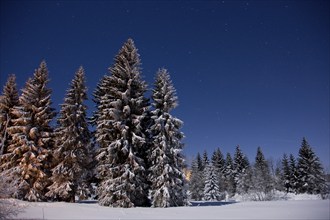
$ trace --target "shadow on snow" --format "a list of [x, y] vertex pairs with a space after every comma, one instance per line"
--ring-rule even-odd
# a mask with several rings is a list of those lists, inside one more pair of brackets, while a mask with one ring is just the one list
[[235, 201], [190, 201], [191, 205], [189, 206], [219, 206], [228, 205], [236, 203]]
[[[198, 206], [221, 206], [233, 204], [238, 202], [234, 201], [190, 201], [190, 205], [188, 205], [193, 207]], [[99, 202], [96, 200], [79, 200], [81, 201], [76, 201], [76, 203], [85, 204], [95, 204]]]
[[76, 201], [76, 203], [85, 204], [95, 204], [99, 202], [96, 200], [79, 200], [81, 201]]

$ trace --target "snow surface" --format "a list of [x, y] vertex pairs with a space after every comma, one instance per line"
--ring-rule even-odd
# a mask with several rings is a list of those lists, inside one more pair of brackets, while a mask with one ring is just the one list
[[94, 201], [71, 204], [73, 203], [56, 202], [52, 203], [40, 202], [33, 203], [18, 201], [19, 205], [25, 207], [24, 212], [22, 212], [15, 218], [20, 219], [330, 219], [329, 209], [330, 205], [330, 200], [289, 200], [287, 201], [239, 202], [193, 202], [192, 206], [167, 208], [114, 208], [100, 206]]

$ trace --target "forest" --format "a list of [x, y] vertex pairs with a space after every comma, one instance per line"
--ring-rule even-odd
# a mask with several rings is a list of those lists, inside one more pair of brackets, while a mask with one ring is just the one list
[[[325, 174], [319, 159], [304, 137], [297, 159], [292, 154], [283, 156], [281, 166], [272, 170], [261, 149], [257, 149], [255, 161], [251, 164], [238, 145], [233, 157], [228, 153], [225, 158], [220, 149], [216, 149], [209, 160], [206, 152], [197, 155], [190, 166], [186, 165], [183, 153], [183, 134], [181, 130], [183, 122], [170, 113], [178, 104], [178, 98], [168, 71], [163, 68], [159, 69], [156, 75], [151, 97], [146, 97], [147, 85], [141, 76], [141, 60], [133, 40], [128, 38], [114, 59], [114, 63], [109, 69], [109, 73], [101, 78], [93, 94], [93, 99], [96, 109], [90, 117], [86, 113], [87, 90], [84, 70], [81, 66], [74, 75], [58, 114], [52, 106], [51, 90], [48, 86], [49, 78], [46, 62], [42, 61], [20, 93], [17, 88], [14, 75], [9, 76], [0, 99], [0, 166], [1, 196], [34, 202], [39, 201], [57, 201], [72, 202], [88, 199], [96, 199], [100, 205], [114, 207], [170, 207], [188, 205], [190, 200], [218, 201], [230, 198], [238, 194], [251, 196], [253, 200], [273, 200], [276, 191], [299, 193], [320, 194], [325, 197], [330, 193], [325, 178]], [[56, 127], [51, 123], [56, 120]]]
[[277, 200], [279, 196], [284, 195], [278, 192], [301, 194], [318, 194], [325, 198], [329, 197], [329, 186], [327, 185], [326, 176], [319, 159], [304, 137], [299, 151], [297, 160], [291, 153], [290, 155], [284, 154], [279, 164], [274, 164], [274, 161], [266, 160], [261, 148], [262, 147], [258, 147], [254, 162], [250, 163], [248, 157], [244, 154], [239, 146], [236, 147], [233, 157], [228, 153], [224, 156], [219, 147], [214, 151], [210, 159], [206, 151], [201, 155], [199, 152], [192, 163], [189, 175], [190, 182], [189, 186], [190, 198], [193, 200], [216, 201], [227, 200], [238, 195], [245, 200], [254, 201]]

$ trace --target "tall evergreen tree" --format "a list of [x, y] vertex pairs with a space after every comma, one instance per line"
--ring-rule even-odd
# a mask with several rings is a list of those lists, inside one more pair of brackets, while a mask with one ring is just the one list
[[303, 193], [318, 194], [323, 192], [326, 186], [325, 183], [324, 171], [319, 159], [314, 152], [310, 146], [305, 138], [303, 138], [299, 153], [297, 169], [298, 173], [298, 192]]
[[223, 155], [220, 149], [221, 148], [217, 148], [213, 153], [211, 160], [215, 170], [218, 182], [220, 192], [223, 193], [225, 190], [224, 186], [225, 184], [224, 174], [225, 168], [225, 160]]
[[266, 194], [269, 193], [272, 189], [272, 181], [268, 164], [262, 152], [260, 147], [258, 147], [257, 152], [257, 154], [255, 160], [253, 176], [253, 189], [257, 192], [261, 192]]
[[250, 178], [249, 167], [249, 162], [247, 158], [243, 153], [239, 145], [236, 148], [234, 156], [233, 166], [234, 184], [234, 192], [245, 193], [247, 192], [250, 184], [249, 176]]
[[204, 189], [203, 174], [200, 167], [198, 160], [202, 161], [200, 160], [200, 155], [198, 152], [196, 159], [195, 158], [192, 162], [191, 169], [191, 175], [189, 183], [189, 186], [190, 196], [192, 200], [199, 201], [203, 199], [204, 195]]
[[143, 156], [146, 150], [145, 147], [146, 143], [145, 136], [142, 126], [148, 107], [148, 101], [144, 96], [147, 84], [141, 78], [140, 60], [139, 55], [132, 39], [128, 39], [116, 56], [114, 65], [110, 69], [111, 75], [103, 77], [97, 89], [95, 100], [97, 105], [96, 118], [96, 130], [95, 135], [99, 148], [97, 152], [96, 158], [98, 162], [97, 169], [97, 175], [100, 180], [100, 184], [97, 191], [99, 204], [106, 206], [123, 207], [143, 206], [147, 204], [147, 177], [145, 163]]
[[235, 188], [234, 190], [235, 182], [234, 174], [233, 169], [234, 171], [232, 158], [230, 154], [231, 153], [227, 153], [226, 157], [225, 166], [224, 177], [225, 175], [225, 188], [229, 196], [231, 196], [235, 194]]
[[[0, 156], [6, 153], [7, 153], [7, 147], [10, 142], [11, 138], [8, 133], [7, 130], [8, 127], [12, 126], [11, 118], [14, 118], [12, 111], [14, 107], [19, 105], [19, 95], [17, 89], [16, 83], [16, 79], [15, 75], [10, 75], [8, 78], [7, 82], [4, 87], [3, 90], [2, 96], [0, 96]], [[5, 161], [1, 161], [1, 164], [5, 163]]]
[[51, 155], [50, 151], [53, 146], [53, 130], [50, 123], [55, 115], [54, 110], [51, 106], [51, 98], [50, 100], [51, 90], [46, 86], [49, 80], [47, 67], [45, 61], [42, 61], [39, 67], [35, 72], [33, 77], [28, 80], [24, 88], [20, 97], [20, 106], [14, 107], [13, 112], [15, 118], [11, 119], [13, 124], [7, 131], [12, 137], [11, 143], [8, 147], [8, 152], [11, 159], [11, 173], [13, 182], [17, 190], [14, 196], [20, 199], [31, 201], [42, 201], [46, 199], [45, 194], [49, 181], [49, 170], [51, 166]]
[[181, 140], [183, 137], [183, 133], [179, 131], [179, 130], [183, 122], [169, 114], [178, 104], [176, 93], [169, 74], [166, 69], [160, 69], [157, 74], [152, 97], [154, 110], [151, 112], [153, 123], [150, 129], [150, 131], [152, 138], [152, 142], [149, 157], [151, 167], [149, 169], [149, 182], [151, 182], [151, 202], [153, 207], [163, 207], [180, 206], [184, 205], [186, 197], [184, 194], [184, 175], [183, 170], [184, 161], [183, 156], [181, 153], [183, 146]]
[[89, 165], [91, 162], [91, 157], [90, 140], [91, 136], [88, 127], [86, 112], [87, 106], [83, 103], [87, 99], [84, 69], [80, 67], [71, 83], [61, 108], [60, 114], [58, 120], [58, 128], [56, 129], [55, 148], [53, 152], [53, 155], [55, 159], [55, 166], [52, 170], [52, 178], [51, 176], [52, 185], [48, 187], [49, 191], [46, 195], [55, 200], [71, 202], [75, 202], [75, 196], [82, 198], [86, 198], [88, 189], [86, 186], [89, 171]]
[[291, 172], [289, 164], [289, 162], [288, 158], [286, 154], [283, 155], [282, 164], [282, 181], [284, 188], [287, 193], [289, 193], [292, 189], [293, 188], [291, 184]]
[[218, 183], [219, 182], [218, 179], [217, 174], [213, 165], [212, 164], [208, 164], [205, 169], [204, 176], [205, 181], [204, 192], [204, 200], [207, 201], [219, 201], [221, 198], [221, 196]]
[[296, 160], [292, 153], [291, 155], [290, 153], [289, 158], [289, 162], [290, 176], [289, 180], [290, 182], [291, 190], [289, 191], [296, 193], [298, 192], [298, 184], [299, 186], [298, 179], [298, 173]]

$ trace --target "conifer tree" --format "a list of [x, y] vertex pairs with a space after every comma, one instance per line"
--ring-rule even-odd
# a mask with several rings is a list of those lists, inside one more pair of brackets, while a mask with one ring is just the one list
[[291, 188], [291, 192], [297, 193], [298, 191], [298, 184], [299, 186], [298, 179], [298, 173], [296, 160], [292, 153], [291, 155], [290, 153], [289, 158], [289, 162], [290, 176], [290, 180], [289, 178]]
[[[19, 97], [16, 84], [16, 79], [15, 75], [10, 75], [8, 78], [7, 82], [4, 87], [3, 90], [2, 96], [0, 96], [0, 156], [7, 153], [7, 147], [10, 142], [11, 138], [7, 131], [8, 127], [12, 126], [11, 118], [14, 118], [12, 111], [14, 107], [19, 105]], [[1, 164], [5, 163], [5, 161], [1, 161]]]
[[235, 181], [234, 174], [233, 169], [234, 171], [232, 158], [230, 154], [231, 153], [227, 153], [226, 157], [225, 166], [225, 170], [224, 174], [225, 178], [225, 188], [229, 196], [231, 196], [235, 194], [235, 188], [234, 190]]
[[55, 166], [52, 170], [52, 178], [51, 176], [52, 185], [48, 187], [49, 191], [46, 195], [55, 200], [60, 201], [75, 202], [75, 196], [82, 198], [86, 198], [88, 193], [87, 180], [89, 172], [90, 174], [89, 166], [91, 162], [91, 157], [90, 140], [91, 136], [88, 127], [86, 112], [87, 106], [83, 103], [87, 99], [84, 69], [80, 67], [71, 83], [61, 108], [58, 120], [58, 126], [55, 133], [55, 147], [53, 153], [55, 160]]
[[46, 200], [45, 194], [49, 183], [49, 170], [51, 166], [51, 156], [50, 151], [53, 146], [53, 130], [50, 123], [55, 115], [54, 110], [51, 106], [51, 98], [50, 100], [51, 90], [46, 86], [49, 80], [47, 67], [45, 61], [42, 61], [38, 69], [36, 69], [33, 77], [28, 80], [19, 99], [21, 105], [13, 108], [13, 114], [15, 118], [11, 119], [13, 124], [7, 131], [12, 137], [11, 143], [8, 147], [8, 153], [11, 160], [11, 174], [14, 185], [17, 189], [14, 196], [17, 198], [32, 201], [41, 201]]
[[310, 146], [305, 138], [303, 138], [299, 153], [297, 169], [298, 173], [298, 192], [301, 193], [318, 194], [323, 192], [326, 187], [323, 168], [318, 157], [316, 155]]
[[19, 97], [16, 85], [15, 75], [10, 75], [3, 89], [2, 97], [0, 95], [0, 180], [2, 187], [7, 186], [1, 191], [5, 191], [7, 196], [11, 196], [14, 191], [13, 183], [12, 178], [12, 169], [14, 161], [11, 158], [12, 154], [7, 151], [8, 145], [10, 145], [12, 141], [12, 137], [8, 131], [13, 124], [12, 121], [15, 117], [13, 113], [14, 106], [19, 107]]
[[204, 200], [207, 201], [219, 201], [221, 198], [221, 196], [219, 188], [217, 174], [213, 165], [211, 164], [207, 164], [205, 169], [204, 176], [205, 181], [204, 192]]
[[189, 185], [190, 196], [192, 200], [199, 201], [203, 199], [204, 195], [204, 189], [203, 174], [201, 170], [201, 168], [198, 161], [198, 160], [202, 161], [201, 160], [199, 152], [196, 157], [197, 158], [192, 161], [191, 170], [191, 175]]
[[141, 77], [140, 60], [139, 55], [132, 39], [128, 39], [116, 56], [114, 66], [109, 68], [111, 75], [103, 77], [97, 89], [95, 100], [97, 105], [96, 116], [96, 127], [95, 136], [99, 149], [96, 156], [97, 163], [97, 175], [100, 181], [97, 191], [99, 204], [106, 206], [119, 207], [124, 207], [143, 206], [147, 204], [147, 177], [145, 163], [143, 156], [146, 150], [145, 147], [146, 143], [145, 136], [142, 126], [148, 107], [148, 101], [144, 96], [146, 89], [146, 84]]
[[213, 152], [212, 159], [211, 157], [212, 164], [215, 170], [218, 181], [219, 189], [221, 193], [225, 191], [224, 187], [225, 183], [224, 175], [225, 167], [225, 160], [221, 151], [220, 148], [218, 148]]
[[289, 193], [292, 189], [293, 188], [291, 184], [291, 172], [289, 164], [289, 162], [288, 158], [286, 154], [283, 155], [282, 164], [282, 181], [284, 188], [287, 193]]
[[[255, 160], [253, 176], [253, 189], [258, 193], [265, 193], [265, 194], [269, 193], [272, 189], [272, 182], [268, 164], [262, 152], [260, 147], [258, 147], [257, 152], [257, 154]], [[258, 198], [261, 199], [263, 198]]]
[[160, 69], [157, 74], [152, 96], [154, 109], [151, 113], [151, 118], [153, 121], [150, 131], [152, 139], [151, 147], [149, 157], [149, 163], [151, 166], [149, 169], [149, 182], [151, 182], [151, 202], [153, 207], [163, 207], [180, 206], [184, 205], [186, 196], [184, 194], [184, 175], [183, 170], [184, 161], [183, 156], [181, 153], [183, 146], [181, 140], [183, 137], [183, 133], [179, 130], [183, 123], [178, 119], [172, 116], [170, 113], [178, 104], [176, 93], [169, 75], [166, 69]]
[[233, 165], [234, 184], [234, 190], [236, 194], [236, 192], [243, 193], [247, 193], [248, 189], [251, 184], [250, 175], [249, 162], [247, 158], [243, 153], [239, 145], [238, 145], [235, 150]]

